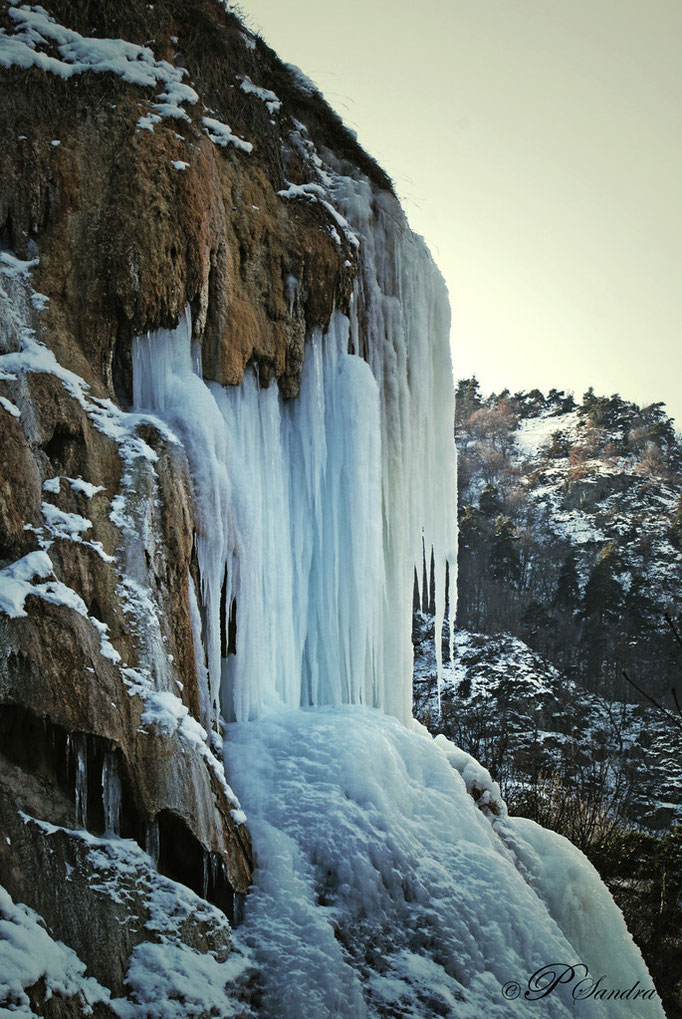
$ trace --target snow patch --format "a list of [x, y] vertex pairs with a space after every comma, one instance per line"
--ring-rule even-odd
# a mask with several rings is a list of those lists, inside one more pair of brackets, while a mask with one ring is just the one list
[[253, 144], [239, 137], [232, 132], [229, 126], [211, 117], [203, 116], [202, 121], [205, 132], [213, 143], [221, 147], [226, 147], [232, 145], [238, 149], [247, 153], [251, 153], [253, 149]]
[[21, 412], [15, 404], [5, 397], [0, 396], [0, 406], [12, 416], [16, 418], [21, 418]]
[[240, 83], [240, 88], [244, 93], [252, 95], [264, 102], [269, 113], [273, 115], [279, 112], [282, 104], [275, 93], [265, 88], [257, 86], [253, 83], [248, 75], [237, 79]]
[[0, 1000], [3, 1014], [32, 1016], [27, 989], [44, 979], [47, 999], [56, 993], [68, 998], [75, 997], [80, 999], [84, 1015], [92, 1014], [92, 1007], [96, 1002], [111, 1003], [111, 993], [92, 977], [86, 975], [86, 967], [73, 950], [49, 934], [41, 917], [27, 905], [15, 903], [4, 887], [0, 886]]

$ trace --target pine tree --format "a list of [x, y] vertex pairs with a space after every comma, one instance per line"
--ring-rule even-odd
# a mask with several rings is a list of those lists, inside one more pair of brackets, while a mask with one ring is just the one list
[[479, 383], [475, 376], [470, 377], [472, 378], [460, 379], [457, 384], [456, 391], [456, 414], [455, 416], [456, 424], [463, 424], [478, 410], [484, 405], [481, 396]]
[[483, 490], [479, 499], [479, 508], [482, 515], [488, 518], [492, 518], [498, 516], [502, 509], [502, 501], [497, 487], [489, 484]]
[[495, 580], [515, 585], [520, 580], [521, 568], [520, 559], [516, 544], [517, 539], [513, 522], [509, 516], [498, 516], [495, 523], [489, 559], [489, 567], [491, 575]]

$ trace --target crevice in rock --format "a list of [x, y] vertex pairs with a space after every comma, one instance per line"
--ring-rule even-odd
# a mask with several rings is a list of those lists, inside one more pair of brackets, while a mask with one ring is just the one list
[[106, 831], [102, 778], [104, 765], [108, 761], [109, 770], [115, 770], [121, 788], [118, 833], [125, 838], [132, 838], [143, 844], [146, 820], [137, 803], [124, 755], [114, 743], [97, 735], [79, 732], [71, 732], [47, 716], [40, 716], [18, 704], [3, 704], [0, 708], [0, 747], [7, 758], [21, 769], [38, 775], [58, 788], [75, 803], [80, 798], [78, 813], [92, 833], [100, 835]]
[[112, 354], [111, 371], [112, 382], [116, 398], [120, 406], [128, 410], [132, 405], [133, 392], [132, 373], [131, 344], [130, 336], [119, 333], [115, 340]]
[[52, 435], [41, 447], [50, 460], [57, 473], [70, 474], [70, 469], [77, 462], [79, 446], [83, 443], [82, 435], [68, 428], [63, 422], [59, 422], [56, 426]]
[[181, 817], [171, 810], [161, 810], [157, 816], [158, 834], [158, 869], [161, 874], [192, 889], [195, 893], [215, 905], [224, 912], [232, 926], [239, 917], [235, 915], [235, 892], [228, 878], [224, 862], [218, 854], [206, 851]]
[[235, 655], [237, 651], [237, 600], [234, 596], [230, 603], [228, 614], [227, 599], [227, 592], [228, 576], [226, 567], [221, 590], [220, 613], [221, 635], [221, 656], [224, 660], [229, 655]]

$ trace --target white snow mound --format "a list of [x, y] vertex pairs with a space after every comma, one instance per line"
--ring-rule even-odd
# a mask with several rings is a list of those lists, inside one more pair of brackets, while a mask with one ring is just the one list
[[[639, 982], [639, 989], [653, 995], [651, 979], [613, 900], [584, 856], [564, 839], [520, 818], [501, 818], [492, 822], [477, 808], [442, 744], [370, 708], [346, 706], [292, 711], [228, 727], [225, 751], [228, 772], [248, 816], [257, 858], [254, 889], [248, 898], [246, 923], [236, 934], [251, 950], [265, 982], [262, 1015], [275, 1017], [456, 1016], [460, 1019], [506, 1019], [511, 1016], [663, 1017], [658, 998], [602, 1000], [597, 993], [604, 988], [625, 992]], [[532, 976], [549, 965], [563, 980], [540, 1001], [525, 997]]]

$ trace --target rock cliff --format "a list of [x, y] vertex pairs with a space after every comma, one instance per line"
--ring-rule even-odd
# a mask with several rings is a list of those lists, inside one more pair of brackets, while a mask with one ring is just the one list
[[[375, 192], [391, 191], [390, 181], [358, 145], [307, 78], [287, 67], [227, 9], [213, 1], [121, 4], [57, 1], [48, 8], [0, 5], [0, 127], [0, 457], [0, 881], [12, 898], [42, 915], [53, 938], [70, 946], [101, 985], [96, 1009], [105, 1010], [108, 992], [139, 1004], [145, 995], [135, 984], [135, 955], [168, 938], [155, 927], [154, 896], [169, 895], [167, 877], [217, 905], [221, 914], [178, 900], [187, 951], [227, 953], [230, 924], [235, 924], [251, 878], [252, 855], [248, 831], [223, 772], [216, 704], [208, 704], [197, 678], [206, 667], [192, 616], [201, 601], [191, 474], [186, 452], [157, 422], [132, 413], [131, 344], [135, 336], [176, 324], [189, 307], [205, 380], [238, 385], [248, 365], [256, 366], [261, 387], [276, 379], [284, 397], [298, 394], [306, 336], [327, 327], [334, 309], [348, 310], [357, 261], [357, 240], [319, 182], [319, 149], [362, 176]], [[9, 995], [51, 1015], [81, 1014], [85, 992], [39, 968]], [[114, 831], [147, 851], [122, 863], [104, 837]]]

